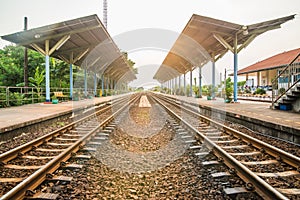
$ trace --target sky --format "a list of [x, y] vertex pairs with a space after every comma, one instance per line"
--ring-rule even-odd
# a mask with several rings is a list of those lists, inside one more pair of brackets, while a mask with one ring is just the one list
[[[276, 54], [300, 47], [300, 0], [254, 0], [248, 1], [244, 0], [188, 0], [184, 1], [174, 0], [108, 0], [108, 31], [120, 49], [129, 53], [129, 58], [136, 63], [135, 67], [139, 69], [138, 79], [131, 83], [132, 86], [138, 86], [149, 85], [157, 83], [152, 78], [168, 52], [192, 15], [196, 14], [223, 20], [243, 25], [248, 25], [278, 18], [294, 14], [297, 14], [294, 20], [288, 22], [282, 25], [282, 28], [267, 32], [258, 37], [246, 48], [239, 53], [238, 61], [239, 69], [243, 68]], [[24, 30], [23, 29], [23, 20], [25, 16], [28, 17], [28, 27], [29, 29], [85, 16], [97, 14], [102, 21], [103, 0], [4, 0], [0, 0], [0, 36]], [[233, 68], [233, 55], [229, 51], [223, 58], [216, 62], [216, 82], [218, 85], [221, 75], [223, 79], [225, 67], [228, 71]], [[203, 67], [203, 74], [204, 84], [209, 84], [211, 81], [211, 62]], [[6, 41], [0, 40], [0, 49], [9, 44]], [[198, 72], [195, 70], [194, 75]]]

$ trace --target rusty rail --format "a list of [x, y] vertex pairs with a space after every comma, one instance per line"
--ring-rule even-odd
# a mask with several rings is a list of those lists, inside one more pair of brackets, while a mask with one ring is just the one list
[[107, 124], [114, 119], [114, 117], [124, 110], [129, 104], [138, 99], [138, 95], [136, 97], [132, 99], [105, 120], [100, 124], [84, 136], [80, 138], [80, 139], [65, 150], [41, 168], [35, 172], [19, 184], [7, 193], [1, 197], [1, 200], [19, 199], [23, 199], [25, 196], [27, 191], [33, 190], [45, 180], [48, 173], [52, 173], [60, 167], [61, 163], [68, 160], [71, 156], [72, 153], [76, 153], [80, 148], [80, 146], [84, 145], [88, 141], [89, 141], [92, 136], [94, 136], [99, 129]]
[[[247, 183], [253, 184], [255, 190], [258, 194], [264, 198], [271, 199], [289, 199], [282, 194], [249, 169], [246, 167], [216, 144], [196, 129], [186, 121], [175, 113], [159, 100], [156, 97], [155, 99], [158, 103], [163, 106], [166, 111], [171, 115], [175, 117], [177, 121], [180, 121], [186, 128], [195, 133], [199, 136], [201, 141], [213, 151], [218, 157], [223, 159], [225, 164], [230, 168], [235, 168], [237, 175]], [[238, 131], [219, 123], [214, 121], [195, 112], [182, 107], [180, 107], [191, 114], [195, 115], [216, 126], [226, 131], [240, 136], [245, 140], [251, 140], [254, 146], [260, 147], [264, 147], [266, 151], [273, 155], [275, 154], [281, 156], [282, 160], [286, 161], [286, 162], [298, 167], [300, 161], [299, 158], [281, 150], [267, 144], [254, 138], [252, 138]], [[171, 102], [174, 106], [174, 102], [168, 101]]]

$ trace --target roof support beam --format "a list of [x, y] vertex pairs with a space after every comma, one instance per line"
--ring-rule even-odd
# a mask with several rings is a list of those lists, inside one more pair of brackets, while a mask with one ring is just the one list
[[77, 58], [76, 56], [73, 62], [74, 62], [74, 63], [78, 61], [85, 55], [89, 52], [89, 48], [87, 49], [83, 52], [77, 55]]
[[242, 49], [247, 47], [256, 37], [258, 35], [254, 34], [250, 36], [237, 50], [237, 53], [239, 53]]
[[63, 61], [67, 63], [72, 63], [72, 62], [64, 57], [65, 56], [59, 55], [58, 57]]
[[227, 51], [219, 55], [215, 58], [214, 57], [215, 62], [223, 57], [227, 52]]
[[35, 50], [44, 55], [46, 55], [46, 52], [36, 44], [31, 44], [31, 45]]
[[214, 38], [227, 49], [229, 49], [233, 54], [234, 52], [234, 50], [230, 44], [228, 44], [226, 40], [221, 36], [215, 33], [214, 35], [213, 33]]
[[281, 28], [281, 25], [278, 25], [274, 26], [268, 26], [267, 28], [259, 29], [254, 30], [249, 32], [249, 34], [261, 34], [268, 31], [276, 29]]
[[70, 39], [70, 35], [67, 35], [63, 37], [50, 49], [49, 54], [50, 55], [56, 50], [57, 50], [66, 42]]

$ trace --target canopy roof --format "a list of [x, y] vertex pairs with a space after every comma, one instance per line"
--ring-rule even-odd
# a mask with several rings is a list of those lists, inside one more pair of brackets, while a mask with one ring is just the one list
[[[45, 55], [49, 55], [52, 57], [83, 67], [87, 67], [86, 62], [87, 64], [86, 58], [89, 57], [89, 63], [94, 65], [88, 68], [96, 72], [100, 71], [115, 80], [119, 79], [125, 75], [128, 82], [136, 78], [133, 71], [120, 51], [97, 16], [97, 15], [88, 16], [53, 24], [33, 29], [2, 36], [3, 39], [21, 45], [39, 52]], [[92, 51], [99, 48], [99, 46], [104, 47], [101, 52], [96, 50], [99, 54], [93, 54], [93, 57], [89, 56]], [[103, 63], [109, 63], [104, 70], [103, 69]], [[108, 59], [115, 59], [113, 60], [106, 60]]]
[[163, 68], [170, 68], [175, 69], [178, 73], [182, 74], [192, 70], [196, 67], [201, 67], [210, 61], [216, 61], [219, 59], [229, 50], [237, 53], [248, 45], [259, 35], [267, 31], [279, 28], [281, 24], [289, 20], [293, 19], [295, 15], [285, 17], [250, 25], [241, 25], [207, 17], [193, 14], [189, 21], [167, 55], [161, 66], [155, 74], [154, 78], [160, 81], [166, 81], [176, 77], [176, 75], [166, 75]]

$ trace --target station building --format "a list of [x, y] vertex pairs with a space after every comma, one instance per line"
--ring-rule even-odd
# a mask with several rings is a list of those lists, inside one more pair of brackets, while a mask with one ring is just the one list
[[[246, 85], [250, 87], [258, 87], [263, 88], [267, 90], [272, 90], [272, 82], [286, 67], [290, 65], [290, 68], [282, 75], [278, 79], [278, 89], [283, 88], [287, 90], [289, 86], [289, 83], [292, 84], [296, 82], [296, 81], [300, 79], [300, 56], [298, 56], [300, 53], [300, 48], [299, 48], [283, 52], [275, 55], [263, 60], [249, 66], [238, 71], [238, 76], [246, 76]], [[249, 78], [254, 77], [256, 78]]]

